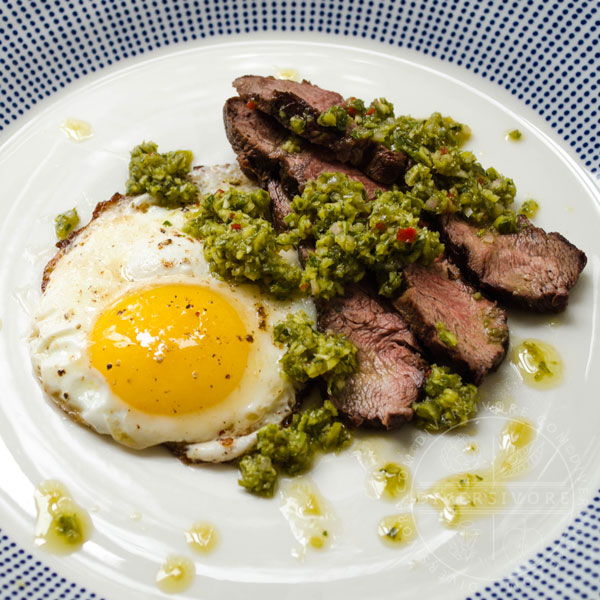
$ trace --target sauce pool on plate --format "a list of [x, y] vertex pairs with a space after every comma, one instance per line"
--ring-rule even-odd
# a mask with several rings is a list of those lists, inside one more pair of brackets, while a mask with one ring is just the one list
[[562, 381], [564, 368], [562, 360], [556, 348], [546, 342], [536, 339], [530, 338], [524, 340], [514, 348], [511, 358], [524, 382], [530, 386], [539, 389], [547, 389], [558, 386]]
[[473, 518], [493, 514], [509, 503], [509, 495], [506, 486], [506, 481], [518, 476], [525, 472], [529, 466], [529, 447], [535, 436], [535, 428], [525, 420], [517, 419], [508, 422], [500, 434], [500, 451], [491, 467], [470, 472], [456, 473], [441, 479], [426, 491], [421, 498], [433, 506], [439, 513], [440, 521], [447, 526], [452, 527], [458, 526]]
[[37, 518], [35, 528], [35, 545], [56, 554], [68, 554], [80, 549], [89, 538], [92, 530], [92, 524], [88, 512], [74, 501], [66, 487], [57, 480], [45, 480], [37, 487], [35, 493], [35, 499], [37, 510]]
[[157, 586], [161, 591], [171, 594], [183, 592], [191, 586], [195, 577], [195, 568], [193, 562], [186, 557], [174, 555], [170, 555], [161, 566], [156, 576], [156, 582]]

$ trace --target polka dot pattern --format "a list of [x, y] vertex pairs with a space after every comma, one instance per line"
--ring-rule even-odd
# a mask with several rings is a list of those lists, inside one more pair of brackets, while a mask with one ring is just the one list
[[266, 1], [206, 0], [161, 2], [146, 0], [67, 0], [41, 1], [5, 0], [0, 6], [0, 129], [8, 125], [39, 101], [81, 77], [128, 58], [168, 46], [208, 38], [269, 31], [316, 32], [374, 40], [387, 45], [407, 48], [456, 64], [498, 84], [540, 114], [577, 153], [586, 167], [596, 174], [600, 170], [599, 102], [600, 94], [600, 6], [597, 1], [493, 0], [394, 0], [380, 3], [373, 0], [301, 1]]
[[0, 599], [5, 600], [102, 600], [101, 597], [65, 579], [28, 553], [24, 550], [17, 547], [0, 528]]
[[[0, 4], [0, 130], [15, 122], [37, 103], [80, 78], [131, 57], [143, 55], [157, 49], [204, 39], [260, 32], [319, 32], [339, 36], [346, 41], [356, 38], [371, 40], [390, 46], [410, 49], [457, 65], [500, 86], [543, 117], [593, 174], [600, 174], [600, 4], [595, 0], [388, 0], [285, 1], [189, 0], [3, 0]], [[600, 499], [598, 495], [561, 537], [511, 575], [471, 595], [469, 599], [600, 598], [600, 544], [598, 534]], [[101, 599], [96, 594], [67, 581], [10, 541], [0, 530], [0, 597], [4, 600]]]

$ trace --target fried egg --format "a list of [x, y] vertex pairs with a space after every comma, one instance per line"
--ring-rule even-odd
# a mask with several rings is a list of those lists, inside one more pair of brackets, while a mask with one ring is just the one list
[[[34, 315], [30, 346], [34, 369], [46, 393], [72, 418], [136, 450], [168, 442], [187, 461], [220, 461], [235, 458], [254, 443], [257, 429], [268, 423], [278, 423], [290, 413], [295, 402], [295, 388], [282, 372], [279, 362], [284, 350], [273, 342], [272, 326], [291, 312], [302, 309], [314, 317], [314, 305], [306, 298], [280, 302], [267, 296], [255, 285], [233, 286], [212, 276], [203, 255], [201, 242], [181, 233], [187, 216], [185, 209], [166, 209], [155, 204], [149, 196], [128, 197], [117, 195], [97, 207], [91, 222], [66, 241], [44, 272], [42, 296]], [[238, 185], [251, 185], [236, 167], [207, 167], [195, 171], [195, 179], [203, 192]]]

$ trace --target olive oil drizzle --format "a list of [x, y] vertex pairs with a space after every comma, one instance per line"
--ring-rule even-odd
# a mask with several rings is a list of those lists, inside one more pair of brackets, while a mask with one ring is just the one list
[[458, 526], [473, 518], [495, 513], [510, 502], [506, 482], [526, 472], [529, 465], [529, 447], [535, 436], [535, 428], [525, 420], [516, 419], [508, 422], [501, 434], [499, 452], [490, 468], [454, 474], [441, 479], [419, 497], [433, 506], [438, 512], [442, 523], [450, 527]]
[[91, 520], [88, 513], [74, 501], [66, 487], [57, 480], [45, 480], [35, 489], [35, 499], [37, 510], [37, 516], [34, 541], [36, 545], [56, 554], [68, 554], [80, 549], [90, 536], [92, 528]]
[[564, 369], [562, 360], [557, 350], [551, 345], [546, 342], [536, 339], [530, 338], [524, 340], [514, 348], [511, 358], [524, 382], [530, 386], [539, 389], [548, 389], [561, 384]]
[[298, 557], [302, 559], [307, 549], [320, 550], [328, 548], [332, 543], [336, 519], [333, 511], [328, 502], [322, 497], [314, 483], [307, 478], [301, 478], [287, 483], [282, 489], [281, 495], [282, 501], [281, 510], [288, 522], [294, 536], [301, 546], [300, 550], [293, 553]]

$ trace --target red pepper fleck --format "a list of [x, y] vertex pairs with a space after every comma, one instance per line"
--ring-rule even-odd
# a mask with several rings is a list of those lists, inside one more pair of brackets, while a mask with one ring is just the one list
[[441, 147], [440, 151], [442, 155], [444, 155], [448, 153], [448, 151], [447, 147], [443, 146], [445, 147]]
[[253, 110], [256, 108], [256, 104], [253, 100], [249, 100], [247, 103], [247, 108], [251, 110]]
[[352, 117], [353, 117], [357, 114], [357, 110], [352, 106], [348, 107], [348, 114]]
[[379, 221], [375, 226], [377, 230], [381, 231], [385, 231], [387, 227], [386, 226], [383, 222]]
[[219, 188], [215, 193], [215, 195], [223, 194], [224, 192], [225, 191]]
[[299, 286], [301, 291], [306, 291], [308, 288], [308, 282], [304, 282]]
[[230, 212], [230, 216], [229, 214], [230, 219], [231, 219], [235, 218], [235, 214], [234, 212]]
[[373, 106], [366, 111], [366, 115], [371, 115], [375, 113], [375, 109]]
[[417, 233], [416, 229], [411, 227], [406, 228], [400, 228], [397, 233], [396, 238], [399, 241], [412, 243], [415, 241]]
[[241, 224], [237, 223], [233, 223], [232, 225], [231, 223], [231, 229], [234, 230], [240, 230], [242, 228]]

